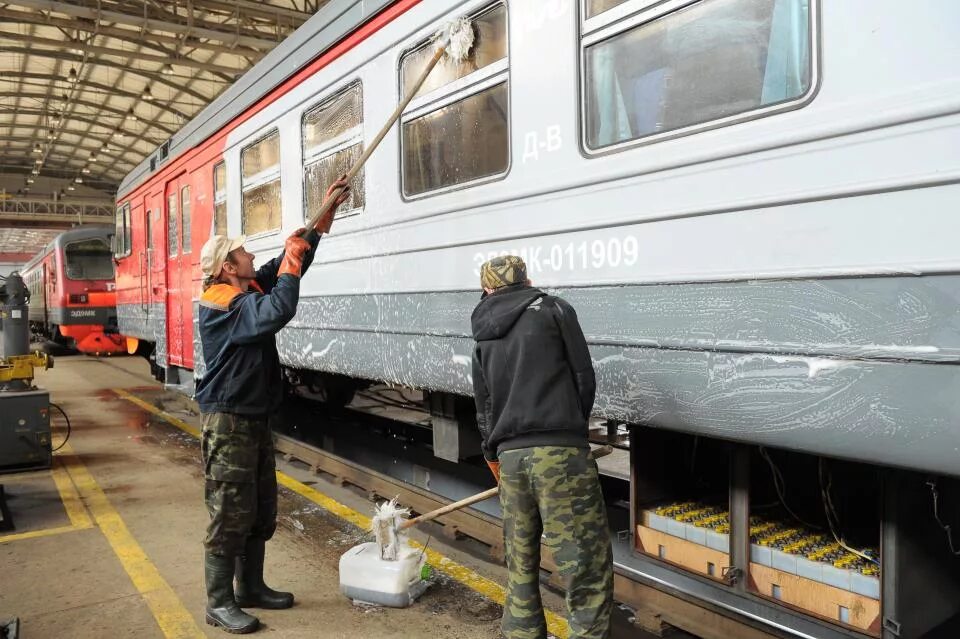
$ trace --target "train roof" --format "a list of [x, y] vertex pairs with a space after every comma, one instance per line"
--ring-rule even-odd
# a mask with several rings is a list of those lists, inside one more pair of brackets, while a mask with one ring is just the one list
[[390, 4], [394, 0], [332, 0], [276, 47], [167, 141], [158, 147], [158, 151], [148, 156], [121, 181], [117, 195], [119, 200], [146, 180], [163, 163], [198, 145], [267, 95], [277, 86]]
[[108, 237], [114, 233], [114, 226], [106, 224], [83, 224], [83, 225], [70, 229], [58, 235], [36, 254], [27, 261], [20, 272], [26, 272], [31, 268], [40, 260], [56, 248], [62, 246], [67, 242], [80, 239], [85, 239], [95, 237]]

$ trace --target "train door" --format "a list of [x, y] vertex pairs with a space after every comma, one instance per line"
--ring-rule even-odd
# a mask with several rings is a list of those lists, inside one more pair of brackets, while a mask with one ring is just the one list
[[180, 303], [181, 325], [181, 337], [183, 346], [182, 361], [185, 368], [193, 369], [193, 299], [199, 296], [198, 290], [199, 286], [194, 282], [194, 273], [199, 271], [199, 255], [194, 256], [192, 236], [192, 212], [191, 187], [189, 181], [189, 175], [183, 175], [179, 181], [178, 186], [181, 241], [180, 264], [179, 272], [181, 295], [179, 299]]
[[183, 311], [183, 298], [190, 296], [189, 287], [183, 288], [182, 270], [189, 270], [189, 255], [185, 257], [183, 253], [180, 207], [181, 181], [185, 181], [185, 175], [167, 182], [164, 202], [167, 224], [166, 310], [167, 314], [166, 328], [167, 332], [168, 364], [185, 367], [184, 354], [188, 345], [192, 351], [192, 340], [185, 341], [185, 324], [189, 319], [189, 314], [185, 317]]
[[150, 276], [151, 272], [150, 257], [152, 240], [151, 233], [151, 220], [152, 214], [149, 197], [145, 195], [142, 209], [143, 217], [144, 240], [138, 251], [138, 279], [139, 301], [141, 313], [149, 320], [150, 302]]

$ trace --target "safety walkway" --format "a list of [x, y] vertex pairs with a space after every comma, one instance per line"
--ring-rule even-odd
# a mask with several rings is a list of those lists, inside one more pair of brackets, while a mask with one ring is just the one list
[[[205, 624], [201, 542], [208, 517], [202, 503], [203, 483], [197, 440], [199, 418], [183, 407], [190, 402], [174, 397], [151, 381], [143, 359], [122, 357], [104, 360], [77, 356], [57, 359], [55, 368], [38, 374], [37, 384], [50, 390], [52, 400], [64, 408], [72, 423], [72, 437], [56, 455], [53, 469], [0, 476], [16, 529], [0, 532], [0, 619], [20, 617], [22, 636], [34, 639], [46, 637], [228, 637]], [[315, 638], [446, 637], [486, 639], [498, 636], [503, 573], [434, 553], [443, 544], [431, 543], [431, 561], [445, 571], [415, 606], [402, 610], [354, 606], [339, 593], [338, 556], [357, 542], [365, 519], [362, 500], [351, 508], [335, 500], [305, 472], [284, 466], [281, 471], [280, 527], [267, 548], [267, 582], [297, 594], [297, 605], [286, 611], [256, 611], [270, 636]], [[567, 633], [561, 618], [551, 614], [551, 626], [561, 638]], [[64, 433], [56, 432], [55, 446]]]

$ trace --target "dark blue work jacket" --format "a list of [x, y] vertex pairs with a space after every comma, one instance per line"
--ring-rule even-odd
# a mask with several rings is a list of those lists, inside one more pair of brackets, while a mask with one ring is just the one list
[[[227, 284], [217, 284], [204, 291], [199, 304], [199, 330], [206, 371], [196, 388], [196, 399], [203, 413], [223, 412], [248, 415], [267, 415], [279, 407], [283, 398], [282, 374], [275, 336], [295, 315], [299, 296], [300, 279], [292, 274], [277, 275], [283, 257], [282, 253], [258, 269], [256, 278], [247, 291]], [[304, 257], [302, 273], [306, 272], [313, 259], [317, 245], [315, 240]]]

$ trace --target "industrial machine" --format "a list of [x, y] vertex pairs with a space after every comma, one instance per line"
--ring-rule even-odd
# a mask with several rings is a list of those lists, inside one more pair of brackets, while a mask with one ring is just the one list
[[33, 385], [35, 368], [45, 369], [52, 367], [52, 358], [41, 352], [29, 353], [28, 300], [29, 294], [20, 275], [13, 272], [0, 286], [0, 386], [0, 472], [50, 467], [52, 461], [49, 393]]

